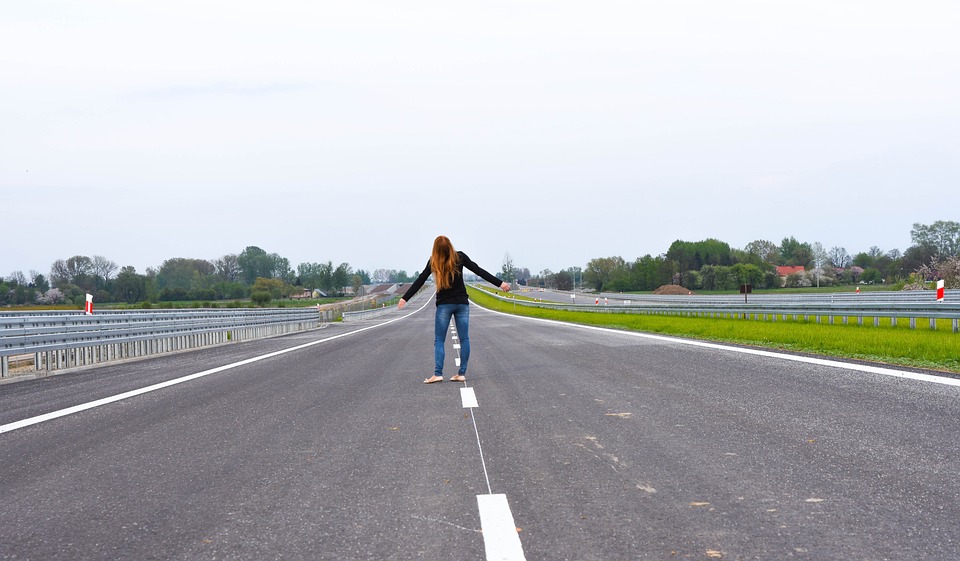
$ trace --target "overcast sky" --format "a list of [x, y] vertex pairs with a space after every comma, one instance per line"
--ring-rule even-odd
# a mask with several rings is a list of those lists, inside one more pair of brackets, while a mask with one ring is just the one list
[[347, 262], [355, 269], [421, 269], [436, 235], [444, 234], [482, 266], [496, 273], [508, 252], [516, 265], [536, 272], [584, 265], [593, 257], [621, 256], [628, 261], [665, 252], [673, 241], [717, 238], [739, 249], [754, 240], [818, 242], [856, 252], [909, 247], [911, 224], [960, 219], [960, 1], [679, 0], [606, 2], [532, 1], [438, 2], [53, 1], [5, 2], [0, 19], [0, 192], [3, 198], [0, 275], [34, 270], [47, 275], [54, 260], [97, 254], [142, 273], [172, 257], [215, 259], [253, 245], [299, 262]]

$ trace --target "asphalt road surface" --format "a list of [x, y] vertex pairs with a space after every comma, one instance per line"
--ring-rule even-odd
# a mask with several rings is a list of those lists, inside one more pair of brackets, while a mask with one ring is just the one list
[[[335, 325], [312, 332], [104, 366], [0, 386], [0, 559], [517, 559], [540, 560], [697, 559], [960, 559], [960, 485], [957, 450], [960, 439], [960, 389], [953, 380], [760, 355], [725, 348], [512, 317], [472, 307], [470, 364], [466, 383], [421, 384], [432, 371], [433, 304], [424, 295], [406, 308], [371, 322]], [[455, 371], [451, 338], [446, 376]]]

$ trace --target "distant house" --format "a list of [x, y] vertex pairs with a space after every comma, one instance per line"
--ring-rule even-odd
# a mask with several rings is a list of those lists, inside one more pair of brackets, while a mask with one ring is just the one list
[[778, 276], [783, 279], [789, 276], [789, 275], [805, 271], [804, 266], [777, 266], [776, 269]]
[[397, 289], [398, 285], [396, 284], [380, 284], [374, 286], [367, 291], [368, 294], [375, 295], [380, 295], [382, 294], [387, 295], [395, 293]]
[[780, 280], [780, 286], [784, 288], [787, 284], [787, 278], [791, 275], [805, 272], [804, 266], [777, 266], [776, 269], [777, 274]]
[[299, 294], [290, 295], [292, 299], [315, 299], [328, 296], [325, 293], [317, 289], [303, 289], [303, 291]]
[[864, 269], [858, 266], [854, 265], [847, 269], [841, 268], [836, 268], [836, 275], [840, 277], [845, 274], [849, 274], [851, 280], [857, 281], [864, 271]]

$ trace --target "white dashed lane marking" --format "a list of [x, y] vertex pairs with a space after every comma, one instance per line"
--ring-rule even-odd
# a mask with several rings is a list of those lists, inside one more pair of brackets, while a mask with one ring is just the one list
[[465, 387], [460, 389], [463, 408], [475, 408], [479, 407], [475, 393], [473, 388], [469, 387]]
[[477, 495], [481, 524], [487, 560], [516, 561], [526, 560], [506, 495], [502, 494]]

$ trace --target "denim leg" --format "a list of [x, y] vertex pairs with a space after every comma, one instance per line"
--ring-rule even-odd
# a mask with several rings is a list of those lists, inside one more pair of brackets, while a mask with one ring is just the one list
[[452, 314], [453, 315], [456, 305], [452, 304], [443, 304], [437, 306], [435, 318], [435, 343], [434, 347], [435, 371], [435, 376], [442, 376], [445, 357], [445, 341]]
[[459, 340], [461, 346], [460, 358], [461, 360], [458, 374], [462, 375], [466, 373], [467, 369], [467, 365], [470, 355], [469, 326], [469, 304], [459, 304], [454, 311], [453, 315]]

